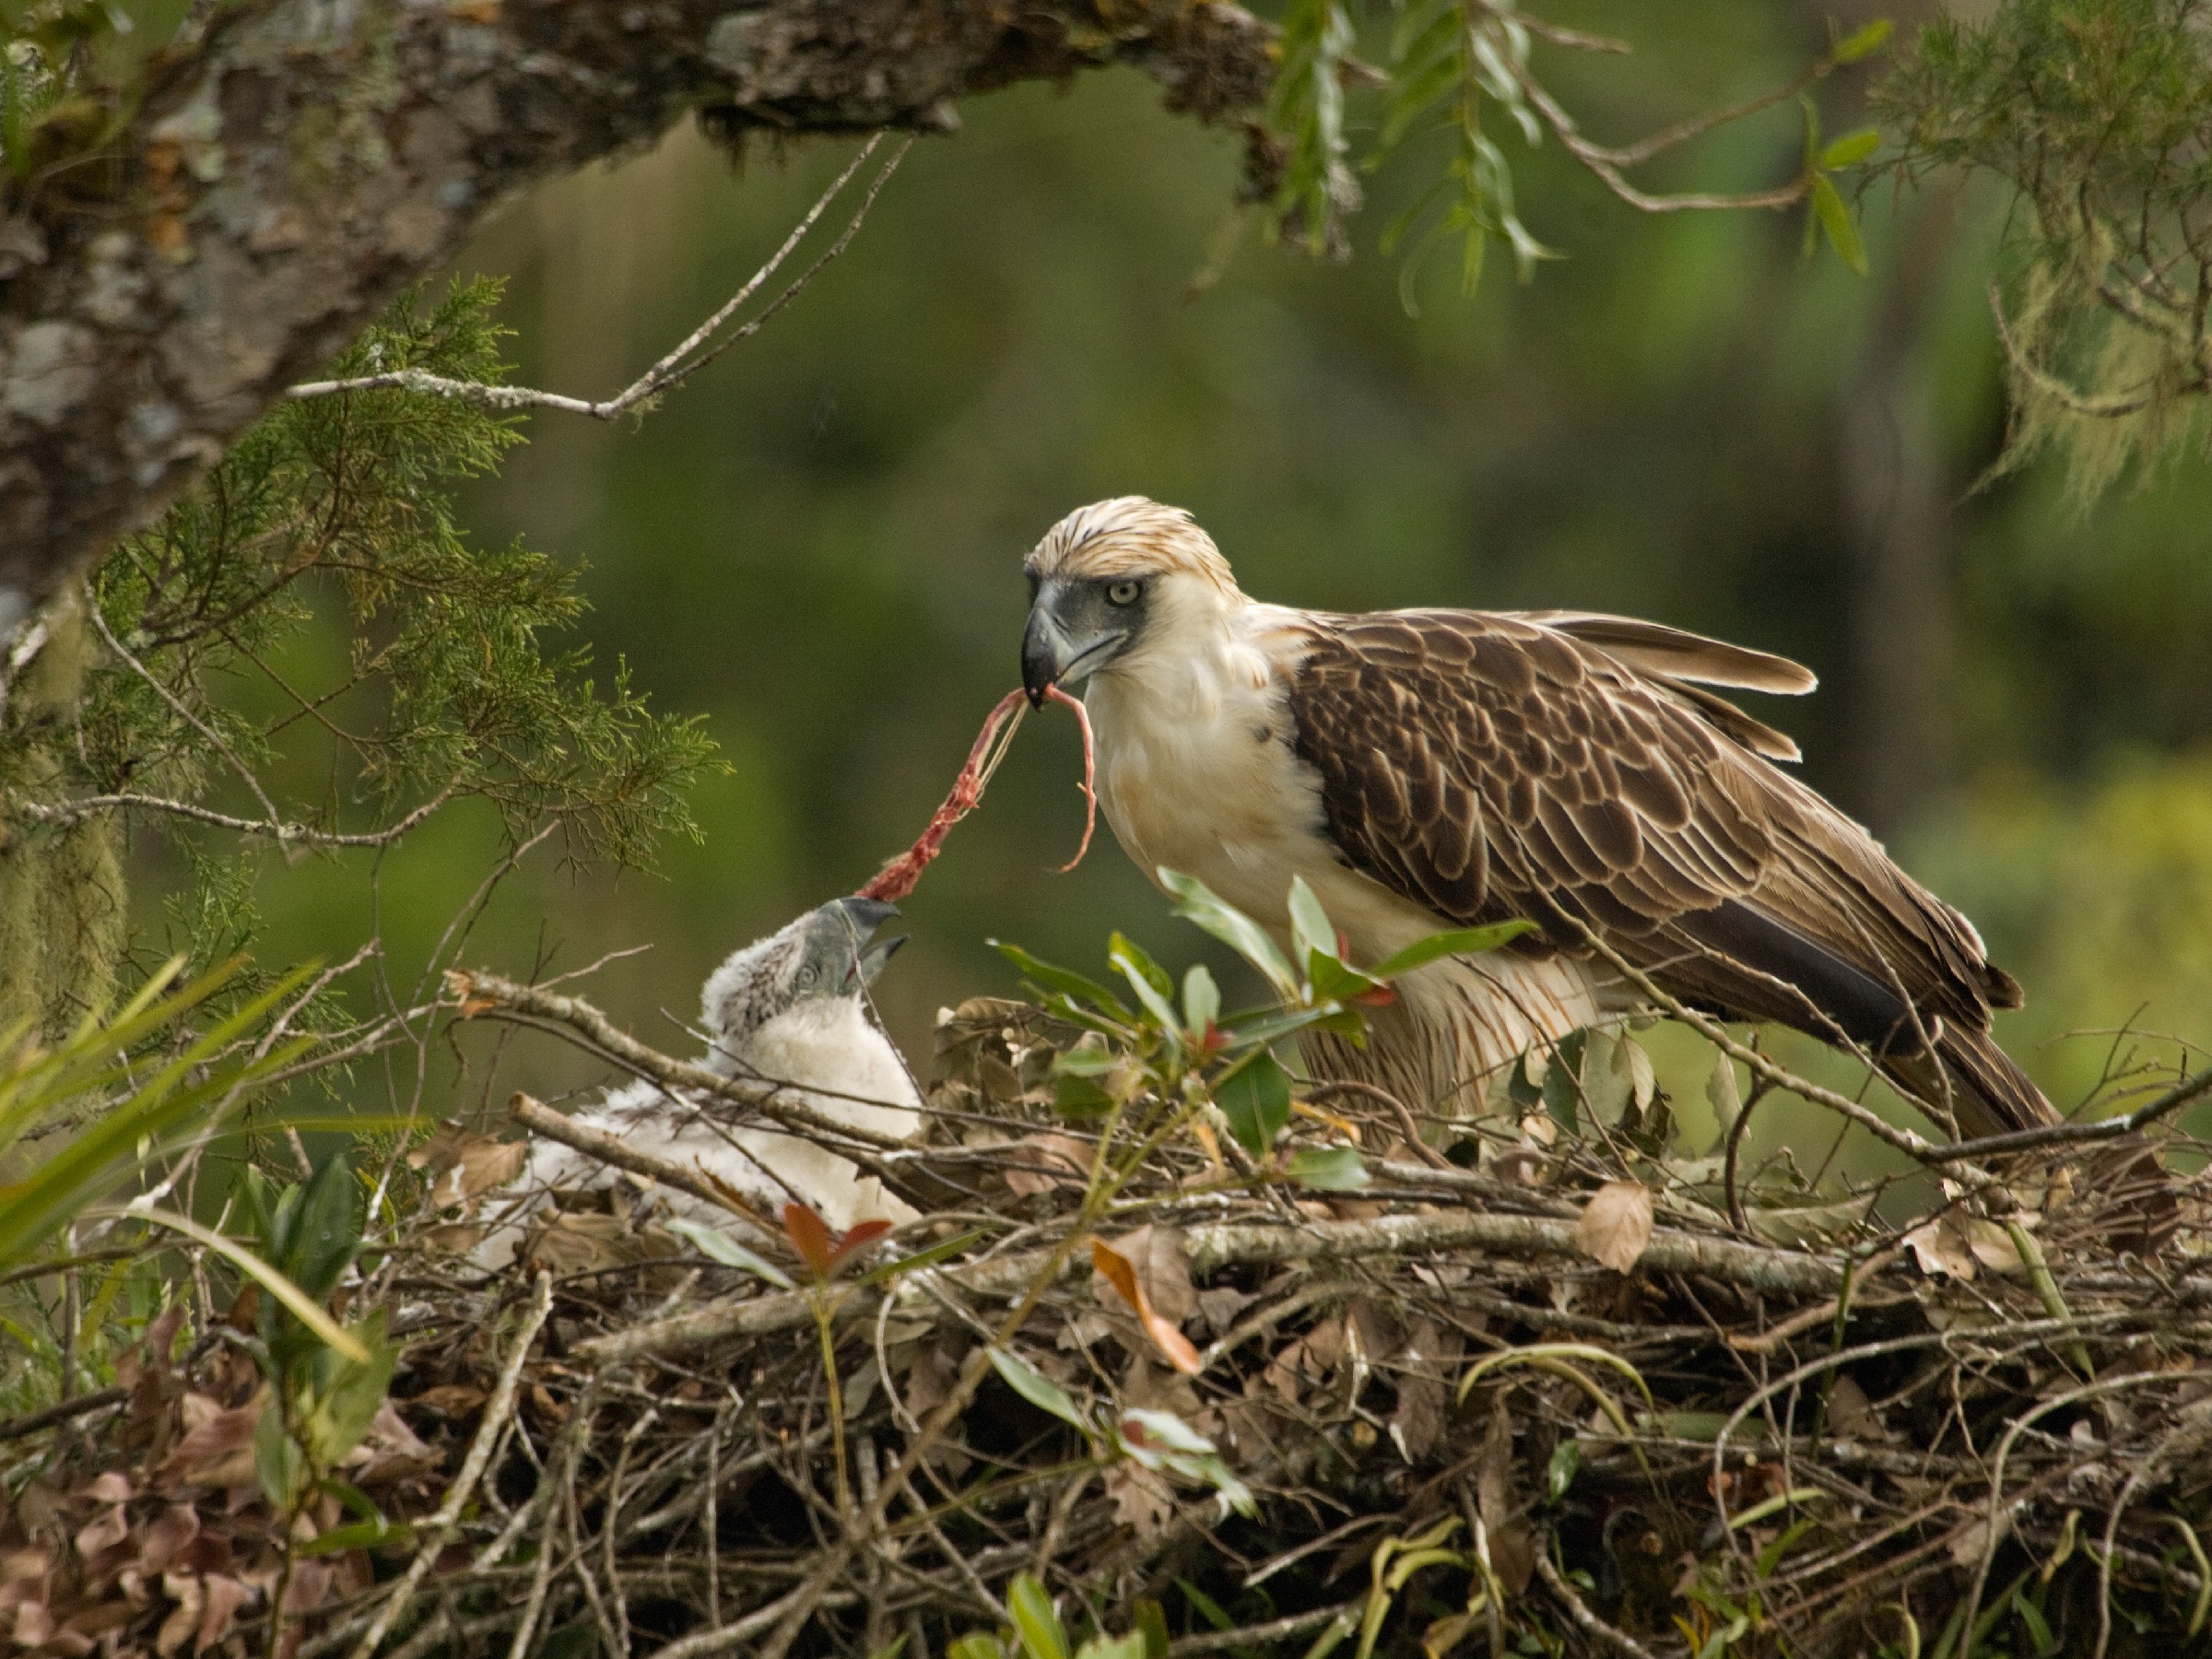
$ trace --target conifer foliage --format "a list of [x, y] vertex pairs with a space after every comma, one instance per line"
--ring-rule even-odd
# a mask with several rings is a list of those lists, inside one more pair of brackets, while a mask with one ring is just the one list
[[[571, 857], [647, 865], [658, 836], [696, 833], [684, 794], [713, 747], [696, 721], [653, 714], [620, 664], [603, 684], [585, 647], [562, 638], [585, 610], [575, 566], [522, 544], [479, 547], [457, 524], [451, 491], [522, 440], [516, 418], [420, 392], [388, 388], [282, 404], [153, 527], [122, 544], [92, 574], [78, 603], [19, 645], [0, 724], [0, 783], [6, 799], [0, 871], [0, 1018], [35, 1009], [49, 1024], [67, 1025], [117, 984], [130, 941], [121, 852], [126, 837], [155, 834], [174, 844], [194, 876], [169, 902], [169, 947], [209, 961], [247, 946], [253, 933], [252, 883], [271, 854], [354, 856], [393, 844], [441, 808], [472, 796], [492, 805], [510, 851], [555, 826]], [[342, 376], [410, 369], [483, 382], [500, 378], [495, 282], [459, 283], [436, 305], [409, 293], [335, 365]]]

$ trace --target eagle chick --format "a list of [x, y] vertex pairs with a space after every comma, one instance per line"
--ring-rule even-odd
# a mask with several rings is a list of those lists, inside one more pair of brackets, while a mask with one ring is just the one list
[[[903, 1140], [919, 1134], [921, 1098], [900, 1053], [868, 1016], [864, 992], [904, 936], [867, 943], [873, 931], [898, 910], [883, 900], [847, 897], [823, 905], [726, 958], [703, 986], [701, 1018], [711, 1046], [701, 1064], [721, 1076], [788, 1085], [778, 1098], [841, 1124]], [[903, 1223], [917, 1212], [846, 1159], [799, 1136], [771, 1129], [733, 1126], [645, 1078], [610, 1091], [601, 1104], [575, 1119], [664, 1160], [703, 1170], [772, 1214], [793, 1199], [807, 1204], [839, 1231], [870, 1218]], [[535, 1140], [494, 1229], [471, 1253], [478, 1265], [495, 1269], [512, 1261], [547, 1194], [610, 1186], [621, 1173], [561, 1142]], [[727, 1220], [726, 1213], [678, 1191], [663, 1193], [670, 1213], [709, 1222]]]

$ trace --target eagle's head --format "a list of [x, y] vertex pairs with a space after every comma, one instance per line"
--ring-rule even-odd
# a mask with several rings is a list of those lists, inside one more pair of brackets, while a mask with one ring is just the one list
[[1033, 598], [1023, 642], [1023, 681], [1032, 704], [1040, 704], [1053, 685], [1070, 684], [1129, 657], [1147, 644], [1242, 599], [1227, 563], [1210, 538], [1186, 511], [1135, 496], [1111, 499], [1073, 511], [1050, 530], [1024, 561]]
[[903, 935], [870, 944], [870, 935], [888, 919], [899, 913], [896, 905], [874, 899], [850, 897], [830, 901], [800, 916], [780, 931], [734, 952], [708, 980], [702, 991], [702, 1022], [719, 1048], [740, 1043], [770, 1020], [812, 999], [857, 997], [904, 940]]

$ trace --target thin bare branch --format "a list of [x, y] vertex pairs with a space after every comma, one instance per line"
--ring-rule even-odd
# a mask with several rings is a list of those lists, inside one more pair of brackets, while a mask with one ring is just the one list
[[454, 379], [420, 371], [405, 370], [295, 384], [286, 394], [295, 400], [394, 388], [455, 399], [502, 411], [542, 408], [610, 421], [676, 386], [758, 330], [801, 292], [848, 246], [913, 142], [902, 139], [864, 193], [855, 211], [835, 241], [754, 317], [717, 342], [713, 337], [780, 269], [883, 142], [884, 134], [873, 135], [794, 227], [772, 256], [747, 279], [727, 301], [628, 386], [608, 398], [594, 401], [535, 389]]

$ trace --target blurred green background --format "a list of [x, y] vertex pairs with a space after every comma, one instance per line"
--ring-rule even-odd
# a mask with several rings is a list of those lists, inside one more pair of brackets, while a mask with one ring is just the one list
[[[1255, 595], [1310, 606], [1581, 606], [1641, 614], [1798, 657], [1823, 678], [1813, 700], [1757, 709], [1804, 742], [1806, 772], [1974, 917], [2030, 997], [2002, 1034], [2065, 1105], [2096, 1082], [2114, 1027], [2212, 1034], [2212, 477], [2192, 466], [2077, 512], [2046, 469], [1971, 489], [2000, 447], [2005, 417], [1984, 286], [2000, 253], [2003, 203], [1941, 183], [1899, 200], [1880, 183], [1864, 200], [1873, 276], [1802, 259], [1796, 215], [1639, 217], [1560, 158], [1504, 134], [1530, 229], [1566, 255], [1523, 287], [1499, 256], [1470, 302], [1440, 259], [1408, 316], [1379, 230], [1437, 162], [1417, 148], [1371, 179], [1354, 260], [1331, 265], [1244, 235], [1207, 292], [1185, 292], [1236, 216], [1240, 140], [1165, 114], [1151, 83], [1123, 70], [971, 102], [959, 135], [920, 140], [852, 247], [784, 313], [639, 422], [535, 418], [529, 446], [465, 498], [465, 519], [487, 544], [516, 536], [588, 562], [589, 638], [666, 709], [704, 712], [731, 768], [699, 796], [705, 843], [670, 847], [659, 876], [575, 871], [542, 848], [486, 914], [466, 960], [557, 972], [648, 942], [596, 976], [594, 996], [644, 1033], [677, 1041], [656, 1010], [689, 1017], [701, 976], [725, 951], [864, 878], [921, 830], [991, 702], [1016, 681], [1024, 549], [1074, 504], [1138, 491], [1194, 509]], [[736, 288], [851, 152], [824, 142], [730, 162], [687, 127], [651, 154], [550, 185], [512, 208], [454, 267], [505, 276], [520, 382], [589, 396], [621, 386]], [[1057, 876], [1081, 825], [1074, 726], [1052, 712], [1030, 722], [992, 794], [905, 908], [913, 942], [879, 987], [893, 1031], [924, 1066], [935, 1008], [1014, 983], [986, 935], [1092, 966], [1115, 924], [1176, 963], [1203, 953], [1106, 836], [1082, 869]], [[1783, 80], [1828, 39], [1820, 14], [1761, 0], [1672, 7], [1569, 6], [1559, 20], [1633, 37], [1634, 59], [1546, 61], [1593, 133], [1619, 139]], [[488, 824], [459, 816], [384, 862], [374, 894], [397, 982], [480, 881], [494, 842]], [[266, 960], [344, 953], [370, 924], [362, 864], [288, 869], [272, 859], [261, 881]], [[1746, 189], [1793, 176], [1802, 138], [1788, 108], [1694, 147], [1651, 183]], [[1830, 132], [1854, 124], [1843, 77], [1822, 91]]]

